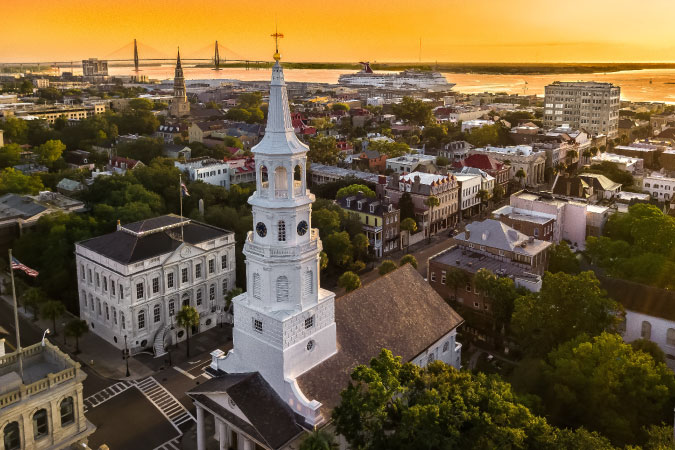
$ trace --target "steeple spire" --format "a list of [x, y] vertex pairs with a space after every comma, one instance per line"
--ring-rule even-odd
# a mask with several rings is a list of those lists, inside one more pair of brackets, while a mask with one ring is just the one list
[[180, 53], [180, 49], [178, 46], [177, 58], [177, 62], [176, 66], [177, 68], [181, 67], [181, 60]]

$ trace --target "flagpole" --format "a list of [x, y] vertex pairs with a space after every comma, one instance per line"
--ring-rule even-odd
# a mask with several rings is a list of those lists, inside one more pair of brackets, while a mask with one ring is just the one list
[[181, 226], [181, 241], [184, 242], [183, 227], [183, 213], [182, 200], [183, 196], [182, 179], [182, 174], [179, 174], [179, 186], [180, 206]]
[[9, 260], [12, 291], [14, 311], [14, 315], [16, 335], [16, 349], [18, 354], [19, 370], [20, 377], [23, 383], [23, 373], [22, 350], [20, 340], [20, 335], [18, 313], [18, 309], [15, 286], [14, 275], [12, 264], [13, 258], [12, 253], [12, 249], [9, 249]]

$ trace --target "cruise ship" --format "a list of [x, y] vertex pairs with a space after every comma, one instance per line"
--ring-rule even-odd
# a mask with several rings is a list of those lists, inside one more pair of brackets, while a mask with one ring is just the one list
[[397, 74], [393, 73], [374, 73], [368, 62], [359, 62], [362, 66], [362, 70], [355, 74], [344, 74], [339, 77], [338, 83], [342, 85], [354, 87], [370, 87], [396, 89], [404, 90], [409, 89], [426, 89], [434, 91], [450, 90], [455, 84], [449, 83], [443, 75], [438, 72], [414, 70], [406, 70]]

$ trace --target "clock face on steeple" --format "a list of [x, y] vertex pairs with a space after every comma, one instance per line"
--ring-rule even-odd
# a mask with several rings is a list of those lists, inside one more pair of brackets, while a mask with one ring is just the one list
[[297, 227], [297, 233], [301, 236], [305, 235], [308, 230], [308, 226], [307, 222], [303, 220], [303, 221], [300, 222]]
[[260, 237], [265, 237], [267, 233], [267, 229], [265, 224], [262, 222], [258, 222], [256, 226], [256, 231]]

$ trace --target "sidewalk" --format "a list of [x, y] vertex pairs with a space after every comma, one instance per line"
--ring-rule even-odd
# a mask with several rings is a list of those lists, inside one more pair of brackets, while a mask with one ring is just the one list
[[[53, 325], [51, 320], [41, 318], [34, 322], [32, 313], [22, 306], [19, 306], [19, 315], [27, 321], [33, 328], [42, 332], [48, 328], [53, 332], [47, 335], [47, 339], [80, 363], [89, 367], [102, 377], [115, 380], [133, 380], [142, 379], [153, 374], [153, 370], [133, 357], [129, 358], [129, 365], [130, 377], [126, 378], [126, 364], [122, 357], [122, 352], [118, 349], [90, 331], [79, 338], [79, 346], [80, 352], [75, 356], [75, 340], [72, 336], [66, 338], [66, 344], [64, 344], [64, 337], [63, 324], [77, 317], [68, 312], [56, 321], [57, 330], [52, 330]], [[0, 298], [13, 308], [13, 302], [10, 295], [0, 295]], [[55, 331], [57, 335], [53, 335]]]

